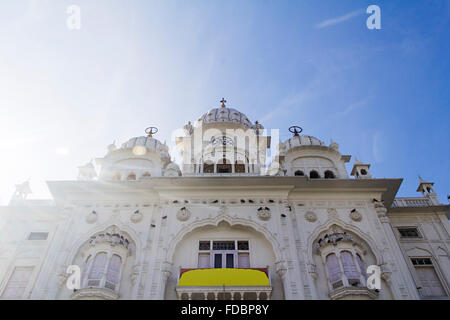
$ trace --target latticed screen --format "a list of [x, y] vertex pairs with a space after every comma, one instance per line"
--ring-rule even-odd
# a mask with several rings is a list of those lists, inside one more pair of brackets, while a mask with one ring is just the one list
[[361, 272], [363, 276], [363, 277], [367, 279], [367, 276], [365, 267], [363, 262], [360, 256], [359, 255], [358, 253], [356, 256], [358, 264], [360, 268]]
[[47, 240], [48, 234], [48, 232], [31, 232], [28, 238], [28, 240]]
[[199, 244], [199, 250], [210, 250], [210, 241], [200, 241]]
[[412, 264], [415, 265], [432, 265], [432, 262], [430, 258], [411, 258]]
[[249, 245], [248, 241], [238, 241], [238, 250], [249, 250]]
[[342, 276], [337, 256], [335, 254], [331, 254], [327, 256], [326, 261], [328, 271], [331, 283], [334, 283], [340, 280]]
[[343, 251], [342, 253], [341, 251], [341, 260], [345, 275], [346, 275], [348, 279], [359, 279], [359, 273], [356, 267], [353, 257], [351, 253], [347, 251]]
[[16, 267], [13, 272], [2, 294], [1, 299], [21, 299], [23, 295], [31, 277], [33, 271], [33, 267]]
[[235, 250], [235, 242], [233, 241], [214, 241], [213, 244], [213, 250]]
[[[89, 278], [89, 280], [98, 280], [102, 278], [104, 271], [107, 258], [107, 257], [106, 253], [102, 252], [98, 254], [97, 254], [95, 258], [94, 263], [90, 271]], [[90, 282], [89, 283], [93, 286], [95, 285]]]
[[421, 237], [420, 236], [418, 232], [417, 228], [400, 228], [398, 229], [401, 236], [402, 237], [409, 238], [413, 237], [413, 238], [417, 237]]

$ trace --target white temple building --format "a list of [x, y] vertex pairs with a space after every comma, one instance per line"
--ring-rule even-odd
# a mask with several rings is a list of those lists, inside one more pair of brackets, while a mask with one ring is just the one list
[[[135, 137], [120, 145], [110, 144], [104, 157], [80, 167], [77, 181], [47, 181], [53, 200], [29, 200], [26, 195], [31, 192], [27, 183], [19, 185], [9, 205], [0, 207], [0, 215], [6, 221], [0, 233], [0, 299], [227, 299], [231, 300], [268, 299], [448, 299], [450, 295], [450, 240], [449, 205], [440, 204], [432, 183], [420, 179], [417, 197], [395, 198], [403, 179], [380, 179], [371, 175], [369, 163], [355, 161], [349, 175], [345, 165], [352, 157], [340, 153], [338, 143], [327, 144], [315, 137], [301, 134], [301, 127], [291, 127], [292, 137], [286, 141], [275, 141], [259, 122], [253, 122], [238, 110], [227, 107], [222, 99], [222, 105], [210, 110], [193, 123], [188, 122], [184, 128], [184, 135], [177, 138], [176, 145], [182, 156], [182, 164], [173, 163], [168, 146], [155, 138], [156, 128], [149, 128], [146, 136]], [[380, 289], [369, 289], [367, 285], [367, 266], [380, 266]], [[79, 288], [67, 286], [72, 276], [66, 269], [77, 265], [81, 271]], [[267, 157], [270, 146], [276, 146], [273, 157]]]

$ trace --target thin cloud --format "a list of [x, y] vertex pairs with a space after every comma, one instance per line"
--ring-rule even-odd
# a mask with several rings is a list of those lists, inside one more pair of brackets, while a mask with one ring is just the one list
[[365, 107], [373, 97], [372, 95], [361, 100], [350, 104], [346, 109], [341, 112], [339, 112], [339, 116], [343, 116], [347, 115], [353, 111], [360, 109]]
[[342, 16], [326, 20], [323, 21], [315, 26], [315, 28], [320, 29], [331, 26], [336, 25], [340, 23], [344, 22], [354, 17], [363, 13], [364, 11], [361, 9], [354, 11]]

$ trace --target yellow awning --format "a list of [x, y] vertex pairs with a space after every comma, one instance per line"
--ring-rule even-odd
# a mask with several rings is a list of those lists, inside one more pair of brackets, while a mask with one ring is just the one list
[[269, 280], [265, 272], [259, 270], [247, 269], [219, 268], [215, 269], [197, 269], [184, 272], [181, 276], [179, 282], [179, 286], [257, 286], [269, 286]]

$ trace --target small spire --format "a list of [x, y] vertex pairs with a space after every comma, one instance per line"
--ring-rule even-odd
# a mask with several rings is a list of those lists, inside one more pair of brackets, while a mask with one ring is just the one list
[[226, 98], [222, 98], [223, 99], [219, 102], [223, 103], [221, 105], [221, 107], [225, 108], [223, 107], [226, 107], [227, 100], [224, 99]]
[[293, 133], [294, 138], [295, 136], [299, 136], [299, 132], [300, 133], [304, 130], [301, 127], [297, 126], [293, 126], [289, 127], [289, 132]]
[[107, 148], [109, 152], [116, 150], [117, 148], [115, 144], [116, 142], [116, 140], [114, 140], [112, 144], [108, 145], [108, 146]]
[[147, 133], [147, 137], [150, 137], [150, 139], [153, 135], [154, 134], [158, 132], [158, 128], [154, 127], [149, 127], [145, 129], [145, 133]]
[[420, 182], [425, 182], [419, 174], [418, 177]]

